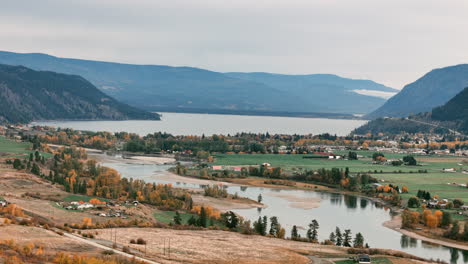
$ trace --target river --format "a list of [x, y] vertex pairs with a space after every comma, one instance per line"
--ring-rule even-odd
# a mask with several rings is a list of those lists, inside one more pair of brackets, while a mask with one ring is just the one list
[[[349, 195], [301, 190], [293, 190], [247, 186], [230, 185], [226, 187], [228, 192], [256, 200], [260, 193], [263, 198], [263, 202], [268, 208], [260, 209], [240, 209], [232, 210], [245, 218], [252, 221], [257, 220], [259, 216], [277, 216], [282, 226], [286, 228], [289, 237], [292, 225], [297, 225], [303, 237], [309, 223], [315, 218], [319, 223], [319, 237], [321, 241], [327, 239], [330, 233], [334, 231], [336, 226], [340, 227], [342, 233], [346, 229], [350, 229], [354, 235], [358, 232], [362, 233], [366, 243], [375, 248], [383, 248], [399, 250], [421, 257], [429, 259], [439, 259], [451, 263], [468, 263], [468, 251], [459, 250], [432, 244], [405, 236], [398, 232], [381, 225], [392, 218], [389, 210], [368, 199]], [[172, 183], [175, 187], [192, 188], [200, 188], [200, 184], [194, 184], [189, 181], [172, 180], [168, 175], [167, 170], [172, 165], [153, 165], [131, 164], [123, 160], [119, 162], [104, 162], [103, 165], [117, 169], [124, 177], [144, 180], [148, 182], [165, 183]], [[301, 208], [296, 202], [308, 200], [315, 201], [320, 200], [319, 208]]]
[[364, 120], [328, 119], [322, 118], [307, 118], [285, 117], [261, 116], [228, 115], [210, 114], [166, 113], [159, 113], [163, 115], [161, 121], [134, 120], [122, 121], [49, 121], [33, 122], [32, 125], [44, 125], [65, 128], [72, 128], [78, 130], [120, 132], [124, 131], [141, 135], [145, 135], [156, 132], [166, 132], [175, 135], [193, 135], [234, 134], [243, 132], [281, 134], [317, 134], [328, 133], [343, 136], [348, 134], [354, 129], [368, 122]]

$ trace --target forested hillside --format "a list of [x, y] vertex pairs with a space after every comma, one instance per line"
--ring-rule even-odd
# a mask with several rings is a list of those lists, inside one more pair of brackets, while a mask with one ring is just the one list
[[404, 117], [417, 114], [423, 112], [429, 112], [435, 107], [442, 106], [466, 87], [468, 87], [468, 64], [462, 64], [433, 70], [414, 82], [405, 86], [401, 92], [391, 98], [381, 107], [367, 116], [367, 118], [372, 119], [380, 117]]
[[159, 115], [147, 112], [127, 105], [119, 102], [100, 91], [88, 81], [79, 76], [73, 75], [60, 74], [53, 72], [37, 71], [21, 66], [0, 65], [0, 122], [7, 122], [14, 123], [21, 122], [25, 123], [33, 120], [50, 119], [90, 119], [94, 120], [99, 119], [119, 120], [128, 119], [150, 119], [159, 120]]
[[405, 118], [379, 118], [371, 121], [365, 125], [355, 130], [354, 133], [359, 134], [364, 134], [369, 132], [374, 134], [379, 133], [387, 133], [396, 134], [402, 132], [414, 133], [423, 132], [433, 132], [444, 133], [456, 131], [462, 133], [468, 134], [468, 88], [465, 88], [462, 92], [458, 94], [444, 105], [433, 109], [432, 112], [423, 113]]

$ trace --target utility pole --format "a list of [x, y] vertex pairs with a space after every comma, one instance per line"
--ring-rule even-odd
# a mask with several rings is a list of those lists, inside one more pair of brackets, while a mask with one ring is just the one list
[[170, 258], [170, 237], [169, 239], [168, 252], [169, 260]]
[[163, 255], [167, 254], [165, 252], [166, 247], [165, 249], [165, 237], [163, 240]]

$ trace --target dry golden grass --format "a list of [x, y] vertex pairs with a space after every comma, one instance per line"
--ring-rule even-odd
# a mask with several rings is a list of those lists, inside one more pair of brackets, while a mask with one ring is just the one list
[[[315, 244], [307, 243], [257, 236], [250, 236], [232, 232], [205, 230], [200, 231], [188, 230], [178, 230], [151, 228], [122, 228], [117, 230], [117, 244], [126, 245], [144, 252], [146, 246], [130, 244], [131, 239], [142, 238], [147, 241], [146, 248], [148, 257], [157, 261], [164, 263], [217, 263], [221, 264], [234, 263], [305, 263], [309, 263], [310, 259], [304, 255], [312, 253], [317, 254], [345, 254], [345, 249], [331, 246], [322, 246]], [[110, 230], [98, 230], [98, 238], [107, 239], [111, 236]], [[168, 248], [169, 240], [171, 245], [171, 255], [170, 260], [168, 254], [164, 255], [164, 243]]]

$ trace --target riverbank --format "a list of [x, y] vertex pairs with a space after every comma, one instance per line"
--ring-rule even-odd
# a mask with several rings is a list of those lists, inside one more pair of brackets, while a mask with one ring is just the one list
[[409, 237], [420, 240], [428, 242], [434, 244], [455, 248], [462, 250], [468, 250], [468, 243], [455, 242], [444, 239], [435, 238], [431, 238], [424, 235], [418, 232], [406, 229], [402, 229], [401, 220], [401, 215], [399, 214], [392, 217], [392, 219], [383, 223], [383, 226], [389, 228]]

